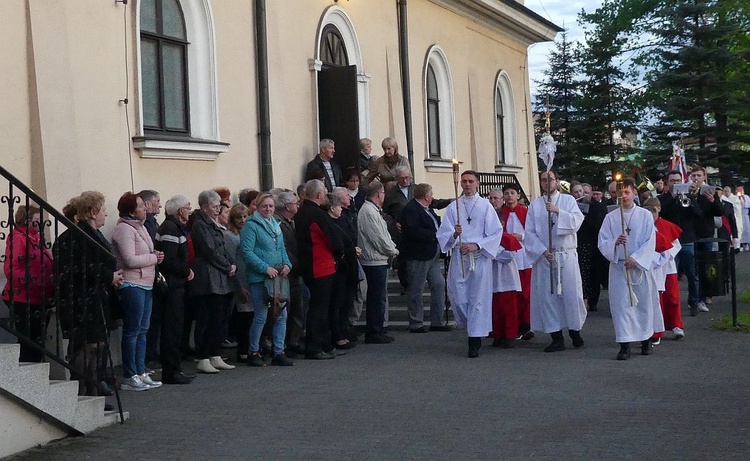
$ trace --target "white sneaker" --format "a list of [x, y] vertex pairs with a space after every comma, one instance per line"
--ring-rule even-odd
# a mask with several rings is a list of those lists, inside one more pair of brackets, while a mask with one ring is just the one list
[[709, 309], [703, 301], [698, 301], [696, 304], [700, 312], [709, 312]]
[[124, 391], [145, 391], [150, 389], [150, 387], [142, 382], [141, 378], [137, 375], [133, 375], [133, 376], [129, 378], [124, 380], [121, 384], [120, 388]]
[[661, 341], [661, 338], [655, 338], [657, 339], [652, 339], [651, 343], [653, 347], [654, 346], [659, 345]]
[[150, 389], [154, 389], [162, 386], [162, 382], [153, 380], [150, 376], [150, 373], [145, 373], [139, 376], [143, 384], [144, 384], [150, 388]]
[[672, 329], [672, 332], [674, 336], [674, 339], [677, 340], [684, 338], [685, 335], [683, 329], [678, 327], [676, 327]]
[[213, 367], [209, 359], [202, 359], [197, 362], [196, 371], [202, 373], [211, 374], [215, 374], [220, 371], [214, 367]]
[[216, 356], [214, 357], [210, 357], [209, 361], [211, 366], [218, 370], [230, 370], [235, 369], [235, 365], [226, 364], [220, 356]]

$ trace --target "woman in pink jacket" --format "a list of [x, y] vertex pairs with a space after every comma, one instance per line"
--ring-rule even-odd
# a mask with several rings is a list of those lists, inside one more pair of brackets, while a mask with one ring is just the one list
[[117, 207], [120, 217], [112, 236], [114, 251], [118, 266], [121, 270], [124, 282], [119, 288], [123, 317], [122, 350], [123, 368], [125, 379], [121, 385], [122, 390], [142, 391], [161, 386], [160, 382], [152, 380], [145, 368], [146, 336], [149, 328], [152, 305], [152, 292], [156, 266], [163, 261], [164, 253], [154, 249], [153, 243], [143, 224], [146, 218], [146, 210], [143, 200], [132, 192], [127, 192], [119, 199]]
[[[16, 330], [43, 347], [46, 323], [43, 306], [47, 304], [54, 288], [52, 255], [42, 242], [42, 236], [39, 231], [40, 209], [34, 206], [21, 206], [15, 211], [14, 224], [10, 239], [6, 243], [6, 249], [3, 267], [7, 281], [1, 297], [13, 309]], [[42, 362], [43, 354], [21, 340], [20, 362]]]

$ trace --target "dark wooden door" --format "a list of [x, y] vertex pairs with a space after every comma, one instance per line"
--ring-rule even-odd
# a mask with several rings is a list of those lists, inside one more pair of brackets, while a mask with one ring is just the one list
[[330, 138], [335, 142], [335, 158], [344, 170], [350, 166], [356, 166], [359, 153], [359, 131], [357, 85], [356, 76], [356, 66], [348, 66], [344, 67], [324, 67], [318, 74], [319, 139]]

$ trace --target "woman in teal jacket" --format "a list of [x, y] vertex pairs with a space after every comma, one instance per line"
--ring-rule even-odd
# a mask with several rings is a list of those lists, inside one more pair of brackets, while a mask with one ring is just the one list
[[[283, 237], [279, 224], [273, 216], [275, 211], [274, 199], [270, 194], [264, 193], [259, 196], [256, 202], [258, 206], [256, 211], [247, 221], [241, 233], [241, 249], [246, 268], [250, 294], [255, 310], [255, 315], [250, 331], [250, 340], [248, 366], [266, 366], [259, 352], [259, 340], [268, 315], [270, 298], [265, 287], [265, 280], [287, 275], [292, 267], [285, 249]], [[274, 355], [271, 365], [290, 366], [294, 364], [284, 353], [287, 312], [285, 308], [274, 321], [273, 330], [273, 349]]]

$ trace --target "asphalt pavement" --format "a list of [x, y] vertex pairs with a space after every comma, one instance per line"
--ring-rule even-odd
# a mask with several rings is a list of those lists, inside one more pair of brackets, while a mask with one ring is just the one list
[[[691, 318], [687, 309], [683, 312], [686, 338], [677, 342], [668, 335], [649, 357], [635, 354], [629, 361], [616, 361], [617, 346], [604, 290], [599, 311], [590, 314], [582, 332], [585, 347], [556, 353], [542, 353], [549, 337], [539, 334], [532, 341], [518, 341], [514, 349], [495, 349], [485, 340], [478, 359], [467, 359], [465, 331], [411, 334], [407, 331], [394, 331], [395, 342], [387, 345], [360, 345], [345, 355], [329, 361], [296, 361], [295, 367], [252, 368], [242, 365], [214, 376], [201, 375], [189, 386], [167, 386], [141, 393], [123, 393], [124, 408], [130, 412], [130, 421], [81, 437], [68, 439], [15, 456], [14, 460], [256, 460], [649, 460], [745, 460], [750, 458], [750, 357], [750, 335], [717, 331], [710, 327], [718, 316], [731, 313], [730, 296], [716, 297], [708, 312]], [[738, 285], [741, 293], [750, 283], [750, 253], [738, 254]], [[739, 304], [740, 312], [750, 309], [748, 304]], [[686, 308], [684, 281], [682, 299]]]

